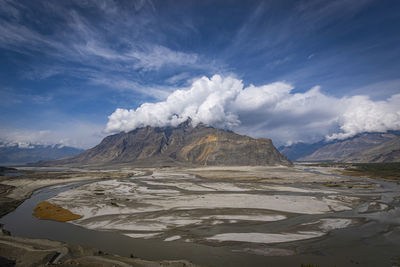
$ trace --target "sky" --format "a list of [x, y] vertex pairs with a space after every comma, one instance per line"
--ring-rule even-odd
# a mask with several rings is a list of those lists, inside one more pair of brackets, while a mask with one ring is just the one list
[[167, 1], [103, 1], [99, 0], [37, 1], [0, 0], [0, 140], [10, 142], [28, 142], [42, 144], [61, 144], [84, 148], [95, 146], [107, 135], [146, 126], [175, 126], [190, 117], [194, 124], [202, 123], [255, 137], [270, 137], [276, 145], [348, 138], [362, 132], [400, 130], [400, 1], [345, 0], [269, 1], [195, 1], [185, 0]]

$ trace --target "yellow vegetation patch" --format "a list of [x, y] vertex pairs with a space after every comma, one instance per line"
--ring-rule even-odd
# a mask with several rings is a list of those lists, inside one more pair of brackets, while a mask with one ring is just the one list
[[82, 216], [80, 215], [75, 214], [70, 211], [59, 206], [51, 203], [47, 201], [41, 201], [35, 208], [33, 214], [36, 217], [40, 219], [54, 220], [55, 221], [64, 222], [72, 220], [74, 220], [82, 218]]
[[[207, 144], [206, 145], [199, 156], [197, 157], [197, 161], [204, 161], [204, 163], [206, 163], [208, 156], [213, 152], [215, 148], [215, 143], [217, 140], [217, 136], [213, 135], [209, 135], [201, 139], [200, 140], [196, 145], [201, 146], [199, 145], [205, 144]], [[207, 143], [213, 143], [214, 145], [211, 145]]]
[[215, 150], [215, 145], [217, 140], [217, 136], [213, 135], [209, 135], [204, 138], [201, 139], [198, 145], [200, 145], [206, 143], [213, 143], [213, 145], [209, 144], [207, 144], [197, 159], [199, 161], [204, 161], [204, 163], [206, 163], [209, 155]]
[[[214, 135], [208, 135], [208, 136], [201, 138], [197, 143], [193, 143], [183, 147], [180, 153], [184, 158], [187, 158], [187, 154], [193, 149], [196, 147], [201, 145], [205, 143], [212, 143], [217, 141], [218, 139], [218, 137]], [[197, 160], [201, 160], [200, 161], [206, 158], [214, 149], [214, 147], [210, 148], [206, 148], [206, 151], [203, 151]]]
[[217, 141], [217, 136], [213, 135], [209, 135], [206, 137], [201, 139], [199, 143], [202, 144], [200, 143], [211, 142]]
[[207, 145], [206, 146], [202, 151], [200, 155], [198, 156], [197, 160], [200, 161], [206, 161], [204, 162], [205, 164], [207, 160], [209, 155], [214, 151], [215, 147], [216, 146]]

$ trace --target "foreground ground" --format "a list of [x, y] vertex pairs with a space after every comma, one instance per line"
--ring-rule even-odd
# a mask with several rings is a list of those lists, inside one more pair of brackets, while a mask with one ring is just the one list
[[[52, 241], [44, 239], [38, 239], [24, 238], [11, 236], [7, 230], [0, 229], [0, 266], [98, 266], [142, 266], [146, 267], [167, 266], [178, 267], [189, 266], [196, 266], [185, 260], [171, 261], [148, 261], [136, 258], [132, 255], [129, 257], [123, 257], [106, 253], [98, 249], [84, 246], [68, 244], [63, 242]], [[68, 170], [50, 169], [42, 170], [34, 168], [23, 168], [24, 170], [10, 170], [5, 174], [0, 175], [0, 211], [2, 216], [12, 211], [26, 199], [31, 196], [32, 192], [40, 188], [47, 186], [94, 180], [105, 180], [115, 178], [125, 178], [135, 176], [135, 171], [109, 171], [70, 169]]]
[[[118, 233], [131, 238], [161, 243], [184, 244], [196, 244], [207, 247], [224, 248], [239, 255], [256, 255], [262, 257], [282, 257], [310, 253], [313, 240], [323, 240], [344, 228], [355, 229], [371, 220], [378, 220], [397, 210], [400, 192], [394, 183], [389, 185], [375, 180], [361, 179], [342, 176], [344, 169], [339, 167], [299, 165], [294, 167], [210, 167], [189, 169], [175, 168], [137, 170], [98, 170], [62, 169], [24, 170], [21, 176], [2, 176], [1, 212], [7, 213], [32, 194], [34, 190], [45, 186], [56, 185], [48, 189], [57, 192], [44, 202], [48, 214], [42, 212], [36, 216], [56, 220], [61, 217], [57, 212], [61, 211], [63, 220], [87, 229]], [[97, 250], [83, 249], [57, 242], [20, 239], [3, 235], [0, 239], [0, 257], [22, 264], [21, 254], [36, 258], [37, 251], [42, 251], [40, 263], [66, 263], [83, 261], [87, 263], [104, 260], [105, 264], [125, 263], [136, 266], [158, 266], [163, 264], [184, 265], [189, 262], [153, 262], [99, 254]], [[395, 218], [389, 225], [398, 230], [399, 218]], [[342, 262], [358, 264], [359, 260], [350, 257]], [[92, 181], [78, 186], [64, 187], [80, 181]], [[398, 259], [395, 255], [388, 260], [395, 267]], [[25, 253], [10, 253], [16, 246]], [[60, 247], [70, 252], [61, 254]]]

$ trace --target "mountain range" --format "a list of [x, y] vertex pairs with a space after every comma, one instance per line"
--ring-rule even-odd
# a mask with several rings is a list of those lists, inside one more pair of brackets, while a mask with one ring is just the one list
[[43, 145], [27, 143], [14, 143], [0, 142], [0, 165], [15, 165], [22, 164], [31, 163], [39, 161], [45, 161], [54, 160], [75, 155], [80, 153], [84, 151], [83, 149], [65, 146], [59, 144], [57, 145]]
[[85, 151], [81, 149], [60, 145], [40, 145], [25, 143], [11, 143], [0, 142], [0, 165], [14, 165], [32, 163], [43, 166], [64, 165], [78, 166], [83, 165], [94, 165], [98, 166], [111, 165], [124, 165], [149, 167], [172, 166], [180, 166], [247, 165], [251, 166], [260, 165], [292, 165], [291, 161], [298, 161], [363, 162], [400, 162], [400, 131], [391, 131], [384, 133], [363, 133], [344, 140], [324, 141], [313, 143], [298, 143], [288, 146], [279, 147], [279, 152], [274, 146], [271, 140], [267, 138], [256, 139], [229, 131], [218, 129], [201, 124], [193, 127], [191, 121], [189, 120], [175, 127], [142, 127], [129, 132], [123, 132], [105, 137], [99, 145]]
[[123, 132], [104, 138], [100, 144], [78, 155], [48, 163], [46, 164], [55, 165], [122, 165], [152, 167], [169, 166], [186, 166], [235, 165], [291, 165], [290, 161], [277, 150], [270, 139], [264, 138], [257, 139], [227, 131], [218, 129], [201, 124], [193, 127], [191, 121], [189, 120], [175, 127], [145, 127], [136, 129], [127, 133]]
[[385, 133], [363, 133], [344, 140], [337, 140], [328, 142], [322, 141], [313, 144], [299, 143], [279, 148], [280, 152], [286, 156], [291, 160], [296, 161], [322, 161], [345, 162], [400, 162], [400, 131], [390, 131]]

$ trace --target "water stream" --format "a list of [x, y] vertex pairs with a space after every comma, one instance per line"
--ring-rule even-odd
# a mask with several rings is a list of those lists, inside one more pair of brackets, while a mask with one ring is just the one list
[[[361, 219], [365, 222], [358, 226], [332, 231], [325, 237], [294, 242], [271, 245], [240, 243], [224, 243], [211, 245], [205, 242], [195, 243], [178, 240], [171, 242], [165, 242], [161, 239], [134, 239], [115, 232], [106, 232], [89, 230], [72, 224], [38, 219], [32, 215], [33, 208], [40, 202], [53, 197], [62, 192], [87, 183], [91, 183], [96, 181], [88, 181], [76, 183], [45, 187], [37, 191], [14, 211], [0, 219], [0, 223], [4, 224], [4, 228], [16, 236], [31, 238], [41, 238], [60, 241], [97, 248], [104, 252], [128, 256], [132, 254], [137, 257], [150, 260], [164, 260], [185, 259], [201, 265], [214, 266], [299, 266], [303, 264], [318, 264], [322, 266], [396, 266], [396, 261], [400, 259], [400, 207], [399, 200], [394, 198], [400, 196], [400, 189], [398, 184], [384, 181], [379, 182], [383, 188], [373, 190], [372, 194], [380, 196], [379, 201], [389, 204], [390, 208], [385, 211], [361, 214], [360, 212], [368, 204], [362, 204], [354, 210], [320, 215], [301, 215], [282, 221], [265, 223], [260, 225], [246, 226], [255, 231], [261, 229], [265, 230], [278, 229], [325, 217], [341, 217]], [[249, 248], [286, 248], [295, 249], [299, 254], [290, 256], [264, 256], [236, 251]], [[218, 231], [218, 227], [224, 226], [217, 226], [214, 231]]]

